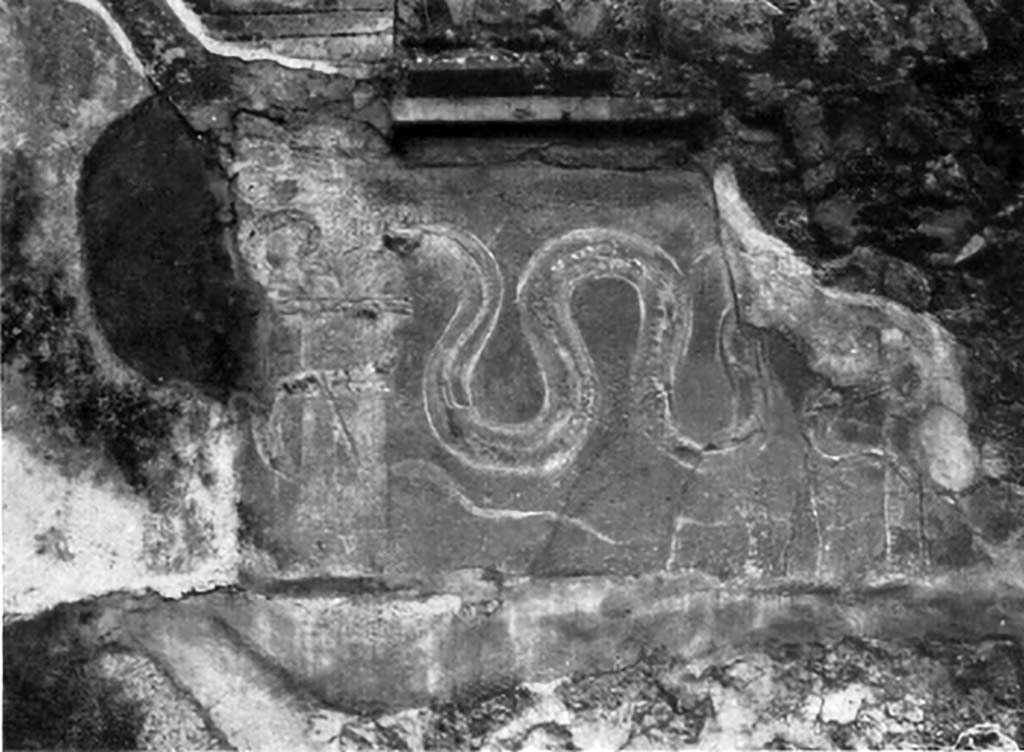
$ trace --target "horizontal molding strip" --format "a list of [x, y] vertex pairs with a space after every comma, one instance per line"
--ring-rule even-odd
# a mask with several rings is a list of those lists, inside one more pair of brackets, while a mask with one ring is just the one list
[[707, 99], [660, 98], [654, 99], [605, 96], [579, 97], [477, 97], [460, 99], [452, 98], [422, 97], [399, 98], [391, 103], [392, 120], [397, 124], [423, 124], [494, 123], [524, 123], [651, 122], [682, 121], [713, 115], [718, 109], [718, 103]]

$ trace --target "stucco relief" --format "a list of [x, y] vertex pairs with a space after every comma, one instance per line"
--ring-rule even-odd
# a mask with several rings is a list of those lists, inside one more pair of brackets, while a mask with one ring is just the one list
[[[592, 433], [603, 398], [598, 372], [572, 313], [572, 296], [578, 287], [590, 280], [609, 278], [624, 281], [635, 291], [640, 312], [628, 384], [630, 428], [686, 470], [694, 470], [705, 453], [724, 452], [764, 435], [758, 384], [747, 382], [735, 385], [746, 392], [736, 403], [731, 422], [711, 440], [703, 443], [685, 431], [686, 416], [676, 413], [674, 393], [680, 363], [687, 356], [692, 326], [692, 294], [678, 262], [661, 248], [636, 235], [606, 228], [578, 229], [547, 242], [531, 256], [519, 279], [515, 301], [520, 327], [542, 376], [543, 400], [537, 414], [523, 422], [498, 422], [483, 415], [476, 405], [473, 390], [476, 367], [494, 332], [503, 303], [504, 284], [499, 266], [490, 250], [476, 237], [452, 228], [433, 226], [414, 229], [415, 243], [401, 245], [413, 264], [437, 263], [434, 257], [443, 256], [452, 263], [447, 273], [459, 298], [455, 310], [424, 364], [423, 401], [433, 436], [462, 463], [479, 471], [524, 475], [558, 474], [575, 462]], [[738, 353], [731, 307], [722, 311], [718, 345], [725, 370], [734, 385], [733, 365], [756, 370], [759, 352]], [[739, 364], [742, 355], [754, 356], [751, 363]]]
[[[773, 289], [774, 272], [753, 280], [700, 174], [557, 170], [517, 166], [491, 169], [325, 166], [312, 159], [297, 166], [294, 181], [257, 170], [247, 173], [239, 251], [269, 300], [264, 342], [268, 391], [263, 408], [251, 414], [252, 439], [241, 461], [243, 535], [252, 571], [270, 576], [413, 575], [482, 566], [524, 575], [694, 570], [721, 578], [843, 573], [915, 553], [919, 492], [911, 442], [915, 413], [873, 380], [838, 385], [818, 372], [797, 338], [753, 320], [750, 306]], [[874, 330], [847, 327], [836, 333], [871, 346]], [[250, 146], [272, 163], [279, 147], [258, 137]], [[832, 326], [832, 319], [810, 316], [815, 331]]]

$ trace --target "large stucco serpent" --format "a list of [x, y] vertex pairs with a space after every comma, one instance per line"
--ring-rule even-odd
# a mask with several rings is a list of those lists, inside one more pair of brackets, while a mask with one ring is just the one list
[[575, 288], [590, 280], [613, 278], [627, 282], [638, 294], [640, 321], [631, 372], [630, 416], [634, 429], [647, 436], [654, 446], [688, 469], [696, 468], [706, 453], [735, 447], [759, 433], [760, 417], [752, 411], [730, 427], [727, 441], [705, 446], [679, 428], [672, 404], [677, 368], [686, 354], [692, 323], [690, 291], [678, 263], [663, 249], [635, 235], [604, 228], [577, 229], [543, 245], [531, 258], [520, 276], [516, 297], [520, 325], [540, 371], [544, 395], [540, 411], [528, 421], [509, 424], [486, 419], [474, 401], [472, 386], [476, 369], [496, 326], [502, 308], [504, 284], [498, 264], [489, 249], [473, 235], [442, 226], [425, 226], [415, 230], [416, 241], [406, 248], [413, 262], [430, 263], [441, 259], [454, 267], [459, 300], [444, 329], [425, 361], [422, 385], [424, 408], [434, 436], [453, 455], [473, 469], [519, 475], [540, 475], [560, 472], [573, 463], [590, 437], [600, 411], [601, 392], [595, 365], [572, 314], [571, 303]]

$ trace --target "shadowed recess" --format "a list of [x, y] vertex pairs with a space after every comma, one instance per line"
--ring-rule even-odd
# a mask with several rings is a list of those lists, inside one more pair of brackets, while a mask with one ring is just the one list
[[192, 132], [169, 103], [153, 97], [108, 128], [84, 161], [80, 206], [86, 253], [88, 288], [100, 326], [115, 352], [131, 366], [155, 382], [178, 380], [191, 382], [216, 399], [224, 399], [234, 390], [246, 387], [253, 360], [253, 339], [260, 307], [250, 285], [236, 273], [226, 243], [226, 228], [232, 220], [227, 177], [218, 163], [215, 145]]
[[142, 709], [130, 700], [116, 679], [103, 675], [96, 660], [100, 654], [98, 648], [83, 641], [76, 634], [74, 621], [87, 618], [73, 613], [73, 608], [63, 607], [32, 620], [5, 626], [3, 634], [3, 665], [4, 704], [3, 743], [5, 748], [38, 749], [136, 749], [145, 719]]

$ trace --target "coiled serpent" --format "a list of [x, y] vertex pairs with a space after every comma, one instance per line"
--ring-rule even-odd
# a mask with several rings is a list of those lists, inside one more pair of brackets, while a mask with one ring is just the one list
[[[411, 259], [426, 262], [441, 254], [456, 267], [459, 301], [425, 362], [422, 384], [423, 403], [434, 436], [454, 456], [474, 469], [520, 475], [556, 474], [571, 465], [587, 442], [600, 412], [601, 392], [596, 369], [570, 308], [574, 290], [585, 281], [606, 278], [622, 279], [634, 288], [639, 299], [640, 321], [630, 380], [630, 417], [634, 426], [662, 451], [689, 469], [697, 467], [705, 452], [722, 447], [703, 445], [680, 429], [672, 405], [677, 368], [686, 353], [692, 326], [692, 296], [678, 263], [661, 248], [635, 235], [605, 228], [576, 229], [543, 245], [530, 259], [520, 277], [515, 296], [521, 328], [537, 364], [543, 384], [543, 402], [537, 415], [522, 423], [489, 421], [474, 402], [472, 384], [478, 363], [495, 330], [502, 307], [504, 283], [497, 262], [488, 248], [473, 235], [443, 226], [423, 226], [415, 230], [416, 241], [406, 248]], [[733, 426], [731, 442], [740, 443], [754, 434], [760, 418], [750, 414], [741, 426]]]

